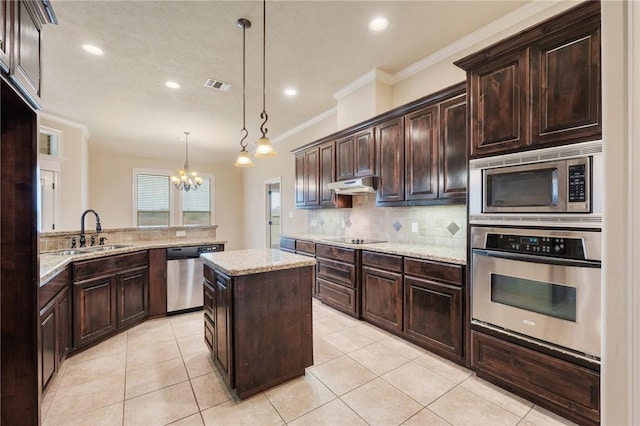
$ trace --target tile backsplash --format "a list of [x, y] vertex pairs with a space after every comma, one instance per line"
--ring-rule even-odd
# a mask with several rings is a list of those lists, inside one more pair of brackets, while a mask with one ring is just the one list
[[360, 237], [383, 240], [391, 242], [414, 244], [423, 244], [464, 249], [466, 245], [466, 237], [467, 221], [465, 205], [422, 206], [412, 207], [375, 207], [375, 194], [353, 196], [353, 207], [349, 209], [322, 209], [309, 211], [307, 228], [309, 234], [343, 237]]

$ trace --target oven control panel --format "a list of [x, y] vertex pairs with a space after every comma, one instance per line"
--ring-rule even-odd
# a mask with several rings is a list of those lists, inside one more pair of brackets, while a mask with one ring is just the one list
[[516, 235], [487, 233], [486, 248], [495, 250], [559, 257], [565, 257], [575, 259], [585, 259], [584, 241], [580, 238], [568, 238], [547, 236], [525, 235]]

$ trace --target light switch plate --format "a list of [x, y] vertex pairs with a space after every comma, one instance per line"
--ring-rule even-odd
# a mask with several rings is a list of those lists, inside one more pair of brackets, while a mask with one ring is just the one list
[[413, 233], [417, 233], [418, 231], [418, 223], [414, 222], [412, 222], [411, 225], [411, 230]]
[[293, 218], [293, 213], [294, 212], [290, 211], [288, 213], [289, 218]]
[[186, 237], [186, 231], [182, 230], [183, 231], [176, 231], [176, 237]]

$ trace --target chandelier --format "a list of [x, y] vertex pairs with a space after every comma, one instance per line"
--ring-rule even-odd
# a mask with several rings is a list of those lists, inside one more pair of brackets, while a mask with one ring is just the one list
[[265, 101], [266, 95], [266, 80], [265, 76], [266, 52], [266, 0], [263, 0], [263, 66], [262, 70], [263, 84], [263, 108], [260, 117], [264, 121], [261, 123], [260, 130], [262, 135], [257, 144], [255, 155], [256, 158], [266, 158], [275, 157], [277, 153], [271, 144], [269, 139], [266, 134], [267, 134], [268, 130], [265, 126], [268, 120], [268, 115], [266, 111]]
[[242, 18], [237, 20], [237, 25], [243, 29], [243, 48], [242, 77], [243, 81], [242, 85], [243, 95], [243, 119], [242, 117], [243, 126], [241, 130], [242, 136], [240, 143], [241, 147], [241, 150], [234, 166], [239, 167], [252, 167], [254, 164], [251, 159], [249, 153], [246, 149], [247, 145], [245, 141], [248, 136], [248, 132], [246, 128], [246, 83], [245, 85], [246, 77], [245, 66], [246, 58], [246, 29], [251, 27], [251, 22], [246, 19]]
[[201, 177], [197, 176], [197, 172], [191, 172], [188, 160], [188, 140], [189, 132], [184, 132], [185, 136], [186, 152], [186, 157], [184, 167], [184, 169], [179, 171], [179, 176], [172, 176], [171, 181], [174, 185], [177, 190], [183, 190], [186, 192], [193, 190], [197, 190], [203, 182], [203, 180]]

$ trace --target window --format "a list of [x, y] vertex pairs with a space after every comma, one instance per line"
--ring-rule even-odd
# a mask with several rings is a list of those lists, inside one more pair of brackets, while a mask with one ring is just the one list
[[214, 219], [213, 212], [213, 176], [203, 177], [203, 183], [198, 190], [186, 192], [176, 190], [169, 179], [173, 171], [144, 169], [133, 169], [133, 186], [134, 196], [133, 217], [134, 225], [138, 227], [157, 227], [206, 225], [211, 225]]

